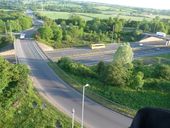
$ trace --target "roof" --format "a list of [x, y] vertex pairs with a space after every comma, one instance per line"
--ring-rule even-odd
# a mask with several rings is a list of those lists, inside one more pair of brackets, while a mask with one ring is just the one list
[[148, 37], [146, 38], [145, 38], [139, 41], [140, 43], [151, 42], [160, 42], [165, 41], [163, 39], [156, 37]]

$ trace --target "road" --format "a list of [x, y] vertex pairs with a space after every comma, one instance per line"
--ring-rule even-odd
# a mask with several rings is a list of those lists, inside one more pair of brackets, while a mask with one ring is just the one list
[[[67, 56], [78, 62], [82, 63], [89, 66], [97, 64], [99, 61], [110, 62], [113, 60], [113, 55], [115, 52], [118, 46], [115, 45], [117, 44], [110, 44], [112, 45], [108, 45], [106, 49], [94, 50], [93, 50], [86, 48], [73, 48], [63, 49], [47, 52], [46, 53], [50, 59], [54, 60], [52, 61], [57, 61], [58, 59], [62, 57]], [[161, 54], [165, 54], [170, 53], [170, 47], [160, 47], [146, 46], [145, 48], [137, 49], [139, 50], [134, 50], [134, 56], [135, 60], [137, 58], [148, 56], [155, 56]], [[140, 48], [137, 46], [131, 46], [134, 48]]]
[[[48, 66], [47, 61], [48, 61], [46, 57], [41, 51], [37, 45], [33, 40], [17, 40], [15, 43], [15, 48], [17, 57], [19, 62], [28, 65], [31, 71], [31, 76], [35, 85], [36, 88], [40, 94], [56, 107], [70, 116], [71, 116], [71, 112], [72, 108], [75, 108], [76, 113], [75, 114], [77, 121], [81, 121], [81, 101], [82, 97], [81, 94], [72, 88], [57, 76], [52, 69]], [[84, 119], [86, 127], [91, 128], [127, 128], [131, 125], [132, 119], [115, 112], [104, 107], [98, 104], [87, 98], [85, 98], [85, 112]]]
[[88, 47], [78, 47], [68, 48], [62, 49], [58, 49], [54, 51], [47, 52], [47, 53], [49, 57], [55, 59], [55, 58], [59, 58], [63, 56], [77, 56], [77, 57], [82, 55], [89, 54], [87, 55], [91, 54], [93, 55], [101, 53], [113, 52], [117, 49], [118, 45], [113, 43], [114, 44], [110, 44], [106, 45], [106, 48], [102, 49], [98, 49], [92, 50]]

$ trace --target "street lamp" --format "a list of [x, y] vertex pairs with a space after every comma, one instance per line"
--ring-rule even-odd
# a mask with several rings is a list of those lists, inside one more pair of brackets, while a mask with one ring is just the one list
[[83, 86], [83, 90], [82, 103], [82, 115], [81, 124], [81, 128], [83, 128], [84, 118], [84, 102], [85, 92], [85, 88], [89, 86], [89, 84], [87, 84]]
[[73, 107], [72, 112], [72, 128], [74, 128], [74, 124], [75, 116], [75, 109]]

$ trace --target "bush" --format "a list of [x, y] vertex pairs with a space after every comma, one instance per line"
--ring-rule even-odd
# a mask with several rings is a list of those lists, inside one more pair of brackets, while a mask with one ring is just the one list
[[129, 78], [131, 75], [131, 74], [127, 68], [121, 64], [117, 63], [112, 63], [114, 64], [110, 64], [106, 67], [105, 74], [104, 72], [105, 76], [104, 81], [109, 84], [116, 86], [124, 86], [129, 84]]
[[[64, 128], [68, 128], [70, 125], [71, 120], [69, 119], [55, 108], [48, 103], [47, 104], [45, 100], [40, 99], [38, 94], [34, 89], [34, 88], [31, 84], [31, 82], [28, 77], [29, 73], [29, 71], [26, 65], [15, 64], [15, 65], [10, 63], [4, 59], [0, 57], [0, 128], [49, 128], [53, 128], [56, 126], [56, 122], [57, 122]], [[78, 128], [77, 123], [74, 128]]]
[[157, 78], [162, 78], [168, 80], [170, 80], [170, 66], [165, 64], [157, 64], [154, 69], [154, 76]]
[[88, 67], [82, 64], [78, 63], [77, 63], [66, 57], [64, 57], [60, 59], [57, 64], [64, 70], [68, 72], [72, 73], [76, 75], [81, 75], [87, 77], [97, 77], [96, 73], [94, 72]]
[[47, 26], [46, 26], [39, 28], [38, 31], [41, 38], [47, 41], [48, 41], [53, 38], [53, 32], [51, 28]]
[[143, 80], [144, 76], [143, 72], [137, 72], [139, 73], [135, 74], [133, 81], [133, 84], [136, 89], [142, 89], [144, 84], [144, 78]]
[[144, 73], [144, 77], [146, 78], [150, 77], [154, 77], [154, 72], [155, 66], [153, 65], [144, 65], [143, 61], [141, 60], [137, 60], [133, 62], [134, 66], [134, 73], [143, 72]]
[[7, 45], [5, 44], [12, 43], [13, 42], [12, 38], [8, 35], [9, 36], [4, 36], [0, 38], [0, 45]]
[[97, 64], [96, 69], [96, 71], [98, 75], [99, 79], [101, 79], [102, 80], [104, 76], [105, 68], [105, 63], [102, 61], [101, 61]]

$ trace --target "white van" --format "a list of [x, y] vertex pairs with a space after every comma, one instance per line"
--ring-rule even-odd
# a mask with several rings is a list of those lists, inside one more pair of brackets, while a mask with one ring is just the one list
[[160, 32], [156, 32], [156, 35], [162, 37], [166, 37], [166, 33]]
[[20, 39], [24, 39], [25, 38], [25, 34], [23, 33], [20, 34]]

